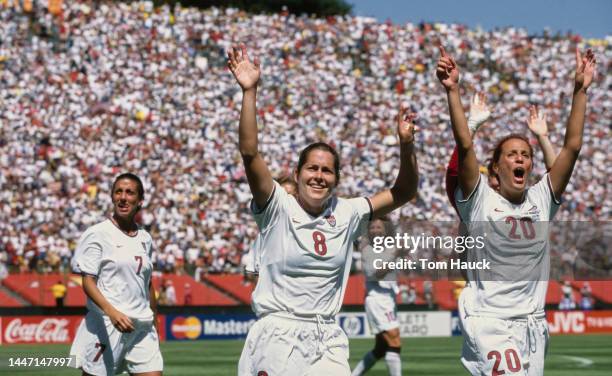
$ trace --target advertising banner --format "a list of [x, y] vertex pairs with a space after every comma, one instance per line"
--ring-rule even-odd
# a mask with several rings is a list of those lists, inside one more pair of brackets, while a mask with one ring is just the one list
[[413, 312], [399, 312], [398, 317], [400, 324], [400, 335], [403, 337], [446, 337], [451, 336], [451, 313], [448, 311], [417, 311]]
[[66, 344], [72, 342], [79, 324], [84, 316], [3, 316], [0, 322], [1, 334], [2, 332], [0, 343], [4, 345], [15, 344], [45, 344], [52, 343], [57, 344], [61, 343]]
[[452, 311], [451, 320], [451, 330], [452, 336], [461, 336], [462, 334], [461, 326], [459, 320], [459, 315], [457, 310], [453, 310], [455, 311]]
[[346, 333], [347, 337], [352, 338], [370, 338], [374, 336], [370, 331], [369, 325], [367, 319], [366, 314], [362, 312], [356, 313], [351, 312], [349, 313], [339, 313], [336, 318], [338, 324]]
[[548, 311], [546, 315], [549, 327], [550, 334], [583, 334], [606, 333], [612, 333], [612, 311]]
[[181, 340], [187, 341], [190, 340], [213, 339], [232, 339], [245, 338], [251, 326], [255, 323], [256, 318], [254, 314], [216, 314], [212, 315], [202, 314], [193, 314], [191, 315], [166, 315], [165, 327], [166, 341]]
[[[448, 311], [410, 311], [406, 312], [398, 312], [398, 319], [400, 326], [400, 335], [403, 337], [444, 337], [451, 336], [451, 313]], [[365, 312], [338, 313], [337, 320], [338, 324], [345, 332], [349, 338], [371, 338], [375, 336], [370, 330]]]
[[[55, 344], [59, 343], [68, 344], [72, 343], [79, 325], [84, 316], [79, 316], [72, 315], [68, 316], [6, 316], [0, 317], [0, 345], [19, 344]], [[159, 340], [164, 342], [166, 337], [164, 328], [165, 320], [165, 315], [158, 315]]]

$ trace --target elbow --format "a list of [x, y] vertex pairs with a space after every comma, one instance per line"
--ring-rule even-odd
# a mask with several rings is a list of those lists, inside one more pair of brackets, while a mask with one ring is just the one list
[[473, 149], [473, 143], [471, 139], [472, 138], [470, 138], [466, 140], [460, 139], [462, 140], [457, 140], [457, 144], [458, 152], [460, 155], [464, 155], [468, 153], [469, 151]]
[[253, 160], [258, 154], [257, 146], [253, 147], [246, 145], [240, 145], [239, 151], [243, 160], [248, 161]]
[[394, 202], [399, 206], [403, 205], [408, 202], [412, 200], [416, 197], [417, 189], [417, 185], [415, 180], [414, 184], [410, 184], [410, 186], [403, 187], [399, 186], [393, 187], [391, 190]]
[[580, 142], [570, 142], [565, 145], [564, 148], [573, 158], [577, 159], [580, 153], [582, 147], [582, 143]]

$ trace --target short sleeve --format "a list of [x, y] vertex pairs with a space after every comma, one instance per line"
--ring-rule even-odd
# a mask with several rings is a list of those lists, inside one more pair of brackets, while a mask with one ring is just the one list
[[482, 203], [482, 199], [488, 186], [485, 180], [487, 178], [480, 173], [479, 179], [473, 191], [465, 198], [464, 195], [460, 187], [458, 186], [455, 191], [455, 200], [458, 212], [463, 222], [470, 223], [474, 213], [478, 212]]
[[245, 256], [244, 266], [246, 271], [250, 273], [259, 273], [259, 263], [256, 261], [259, 256], [259, 250], [261, 242], [261, 237], [262, 236], [258, 235]]
[[263, 208], [258, 208], [253, 200], [251, 202], [251, 210], [257, 225], [260, 231], [264, 232], [278, 219], [279, 215], [287, 201], [288, 193], [274, 180], [274, 187], [271, 195]]
[[150, 260], [153, 260], [156, 252], [155, 245], [151, 236], [148, 232], [147, 235], [148, 241], [150, 245], [148, 252], [148, 256]]
[[355, 226], [355, 230], [351, 235], [352, 239], [355, 240], [365, 232], [367, 228], [369, 222], [372, 218], [373, 211], [372, 206], [369, 199], [364, 197], [360, 197], [347, 200], [351, 206], [353, 210], [353, 215], [357, 222], [357, 225]]
[[375, 276], [376, 269], [374, 269], [373, 264], [374, 260], [376, 259], [378, 254], [374, 253], [373, 249], [371, 245], [367, 244], [366, 246], [362, 247], [361, 251], [362, 257], [362, 262], [364, 273], [366, 276], [367, 280], [375, 279], [376, 275]]
[[102, 242], [98, 233], [94, 231], [86, 231], [79, 239], [75, 253], [71, 262], [73, 272], [83, 274], [89, 274], [95, 276], [99, 275], [99, 270], [102, 258]]
[[537, 201], [542, 207], [546, 208], [549, 215], [548, 220], [552, 220], [559, 208], [561, 203], [554, 195], [550, 179], [550, 176], [547, 172], [538, 183], [531, 188], [529, 193], [534, 195], [532, 199]]

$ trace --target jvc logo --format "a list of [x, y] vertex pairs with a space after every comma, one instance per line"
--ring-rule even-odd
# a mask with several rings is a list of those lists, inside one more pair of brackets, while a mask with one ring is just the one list
[[554, 312], [553, 321], [549, 323], [549, 329], [551, 333], [584, 333], [585, 329], [585, 323], [584, 325], [585, 318], [583, 312]]

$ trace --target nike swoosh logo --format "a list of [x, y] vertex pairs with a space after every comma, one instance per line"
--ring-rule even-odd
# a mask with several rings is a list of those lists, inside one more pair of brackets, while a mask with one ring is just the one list
[[502, 212], [504, 211], [497, 208], [495, 208], [494, 211], [498, 212]]
[[122, 245], [116, 245], [116, 248], [120, 248], [124, 246]]

